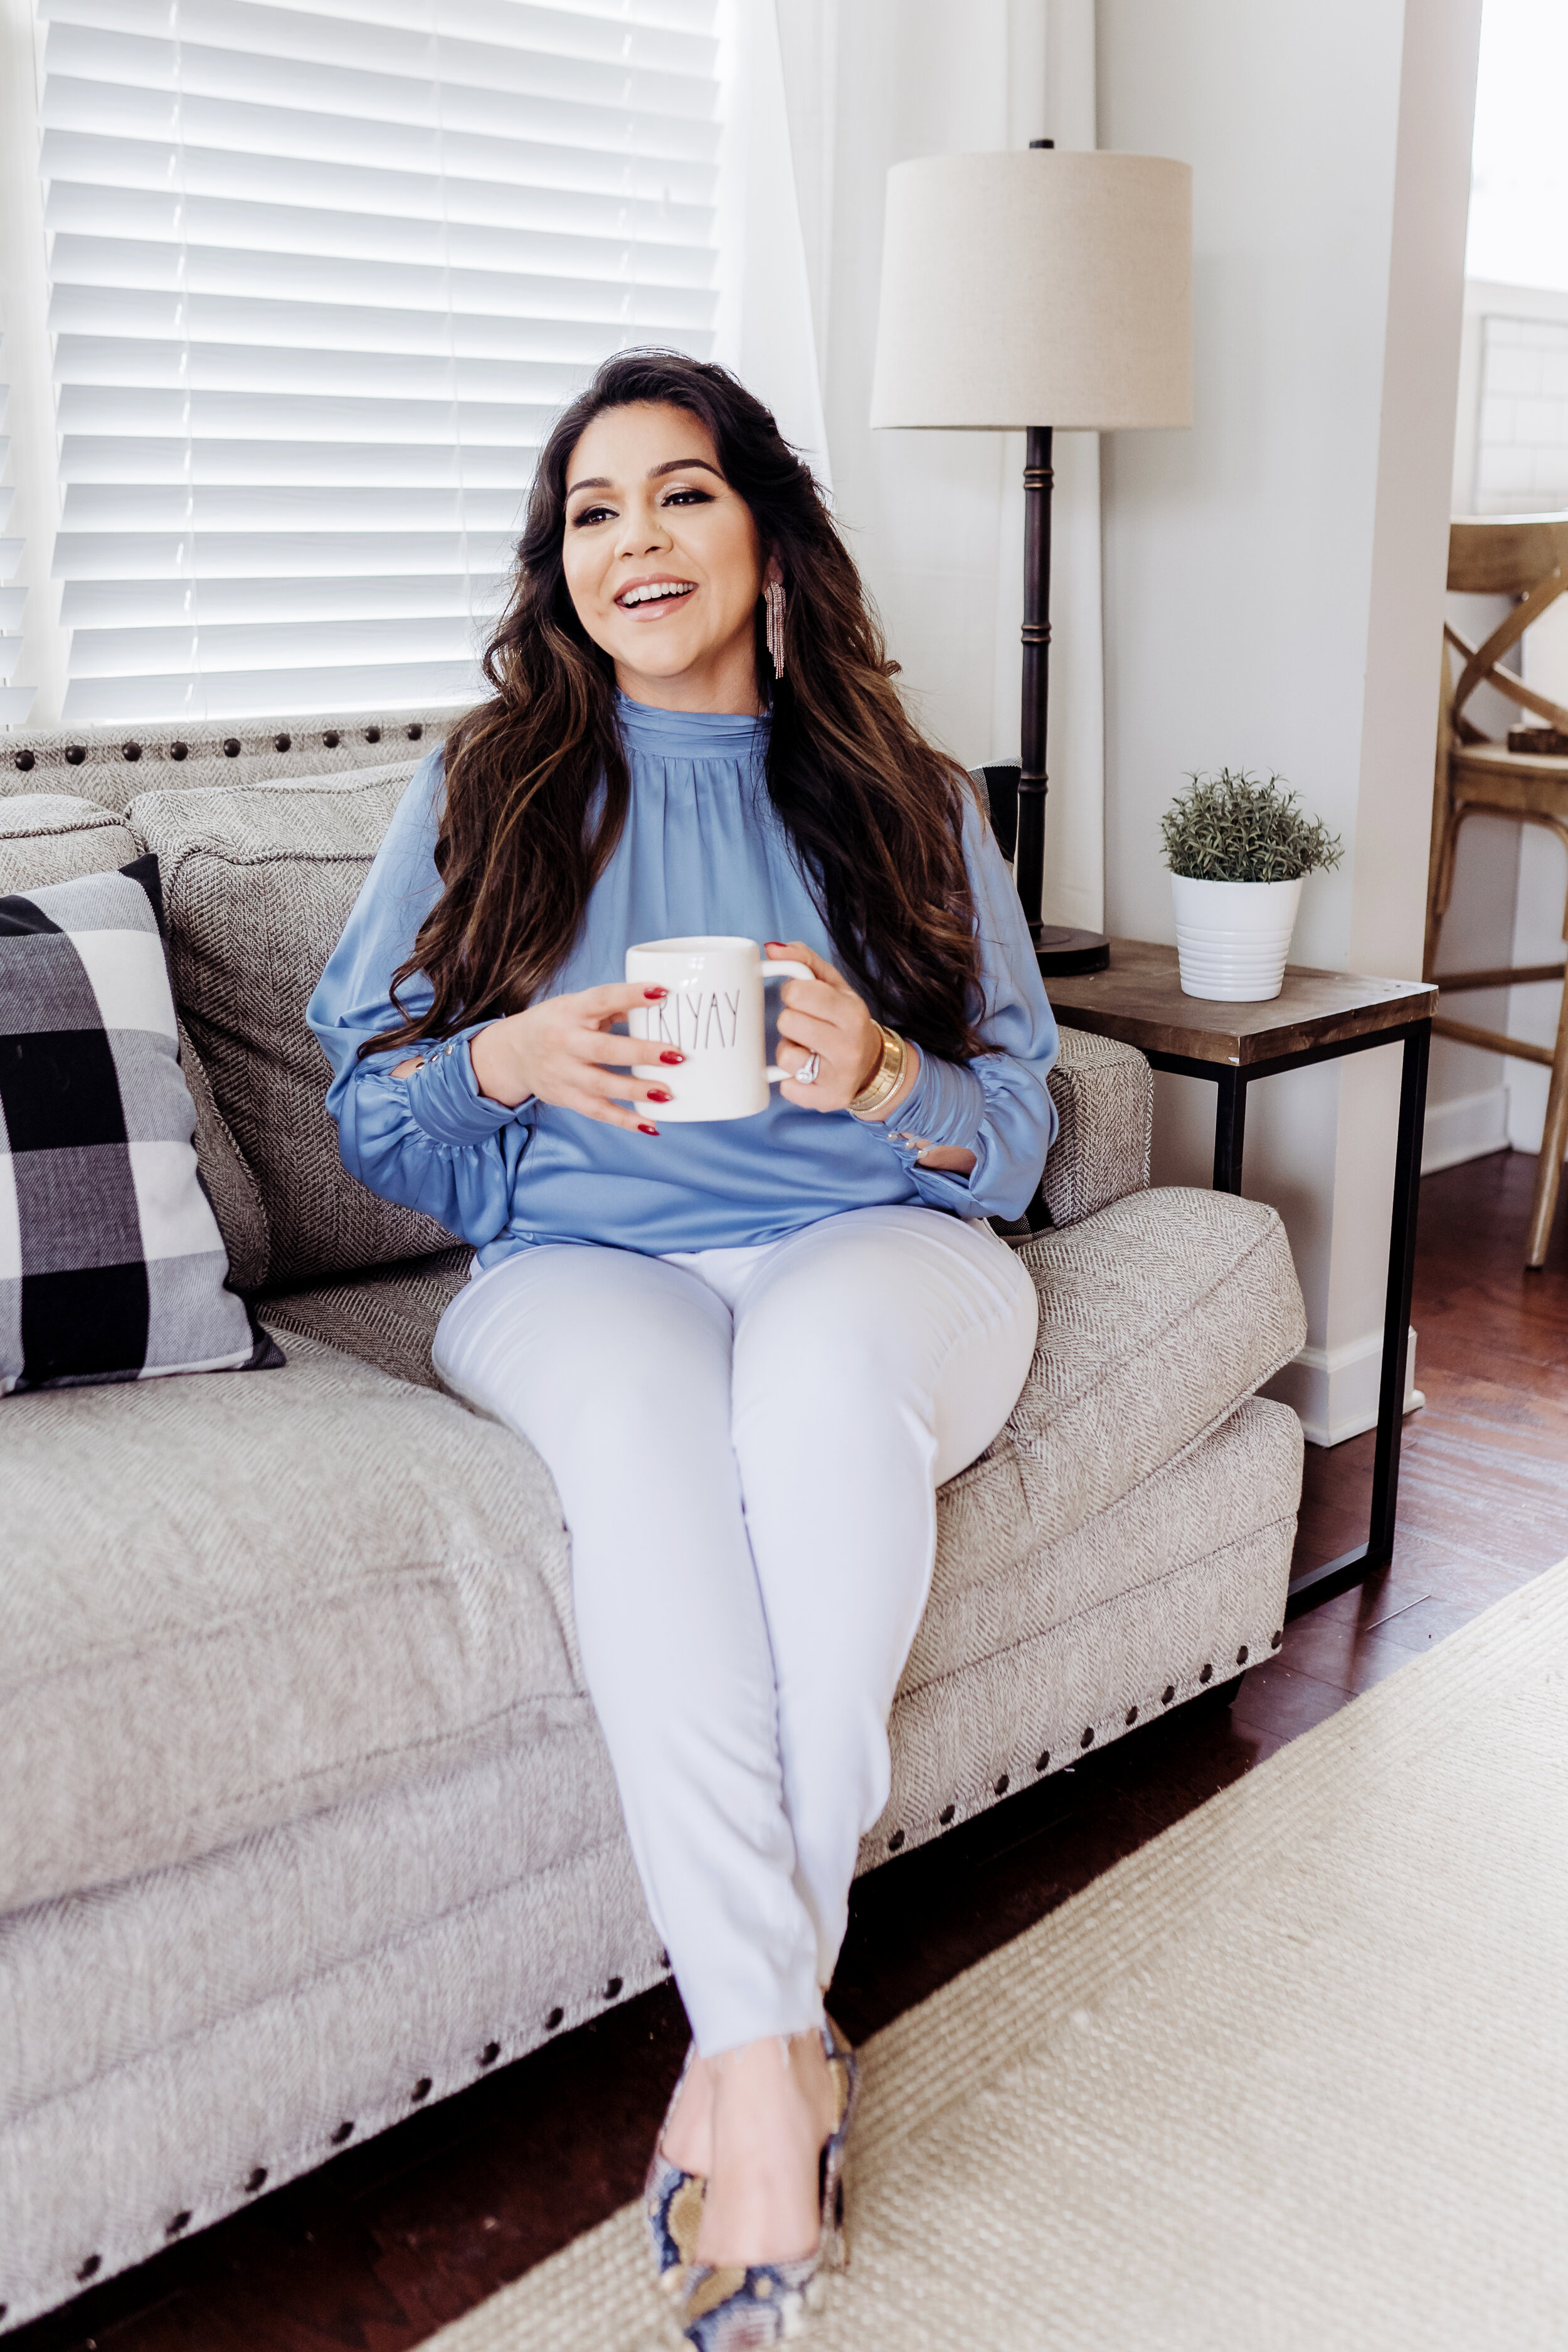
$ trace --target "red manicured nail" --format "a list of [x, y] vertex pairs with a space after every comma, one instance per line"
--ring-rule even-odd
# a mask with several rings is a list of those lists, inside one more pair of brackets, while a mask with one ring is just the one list
[[658, 1136], [659, 1131], [656, 1126], [647, 1123], [639, 1123], [637, 1131], [653, 1136]]
[[648, 1001], [659, 1001], [664, 999], [668, 993], [668, 990], [661, 986], [651, 986], [644, 989], [645, 999]]
[[769, 951], [784, 948], [784, 942], [776, 940], [771, 940], [764, 943]]
[[684, 1062], [684, 1055], [677, 1051], [668, 1050], [661, 1052], [659, 1058], [661, 1063], [668, 1065], [679, 1065]]
[[649, 1101], [660, 1104], [668, 1103], [674, 1098], [668, 1089], [658, 1087], [650, 1087], [647, 1097]]

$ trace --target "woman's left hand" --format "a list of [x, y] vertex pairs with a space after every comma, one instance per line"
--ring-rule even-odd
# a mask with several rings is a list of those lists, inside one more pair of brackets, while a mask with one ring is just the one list
[[[842, 975], [804, 942], [769, 941], [763, 951], [770, 959], [789, 959], [806, 964], [815, 976], [810, 982], [793, 980], [784, 984], [778, 1026], [778, 1066], [791, 1074], [780, 1088], [785, 1099], [800, 1107], [825, 1112], [842, 1110], [871, 1082], [882, 1053], [882, 1034], [863, 1003]], [[910, 1045], [903, 1081], [877, 1116], [885, 1119], [911, 1090], [920, 1067], [918, 1050]], [[802, 1084], [793, 1076], [816, 1054], [818, 1072], [813, 1083]]]

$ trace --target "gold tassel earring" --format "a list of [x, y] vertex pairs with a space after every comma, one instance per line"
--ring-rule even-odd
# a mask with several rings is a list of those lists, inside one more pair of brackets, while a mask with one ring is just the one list
[[764, 589], [766, 646], [776, 677], [782, 679], [784, 674], [784, 630], [785, 593], [782, 581], [774, 580], [767, 583]]

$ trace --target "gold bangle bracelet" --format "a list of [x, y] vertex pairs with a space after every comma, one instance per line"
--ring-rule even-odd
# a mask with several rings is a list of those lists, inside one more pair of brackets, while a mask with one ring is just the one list
[[906, 1043], [900, 1035], [878, 1023], [883, 1045], [878, 1065], [869, 1082], [846, 1107], [853, 1116], [863, 1118], [874, 1116], [895, 1094], [903, 1077], [908, 1059]]

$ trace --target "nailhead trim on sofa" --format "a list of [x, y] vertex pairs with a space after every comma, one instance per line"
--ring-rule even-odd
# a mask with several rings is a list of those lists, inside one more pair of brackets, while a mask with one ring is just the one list
[[[962, 1810], [963, 1819], [973, 1820], [1011, 1793], [1018, 1793], [1026, 1776], [1037, 1780], [1071, 1768], [1079, 1755], [1094, 1747], [1103, 1748], [1153, 1716], [1153, 1705], [1146, 1699], [1131, 1703], [1122, 1712], [1118, 1702], [1100, 1720], [1083, 1728], [1077, 1751], [1044, 1749], [1032, 1761], [1000, 1773], [990, 1785], [990, 1795], [962, 1809], [959, 1801], [951, 1797], [932, 1818], [899, 1826], [884, 1839], [888, 1855], [897, 1855], [911, 1842], [923, 1843], [957, 1823]], [[1212, 1683], [1215, 1666], [1210, 1660], [1167, 1684], [1160, 1693], [1160, 1706], [1168, 1709], [1179, 1697], [1191, 1698]], [[1281, 1647], [1283, 1630], [1276, 1630], [1268, 1638], [1266, 1652], [1256, 1643], [1240, 1643], [1234, 1663], [1241, 1670]]]
[[[305, 774], [321, 753], [379, 749], [382, 760], [394, 755], [404, 743], [421, 744], [437, 742], [459, 713], [456, 707], [392, 713], [214, 723], [171, 722], [128, 736], [123, 728], [99, 727], [54, 730], [11, 737], [0, 751], [0, 761], [35, 780], [53, 770], [151, 761], [292, 756]], [[135, 789], [147, 789], [147, 780], [137, 778]]]

